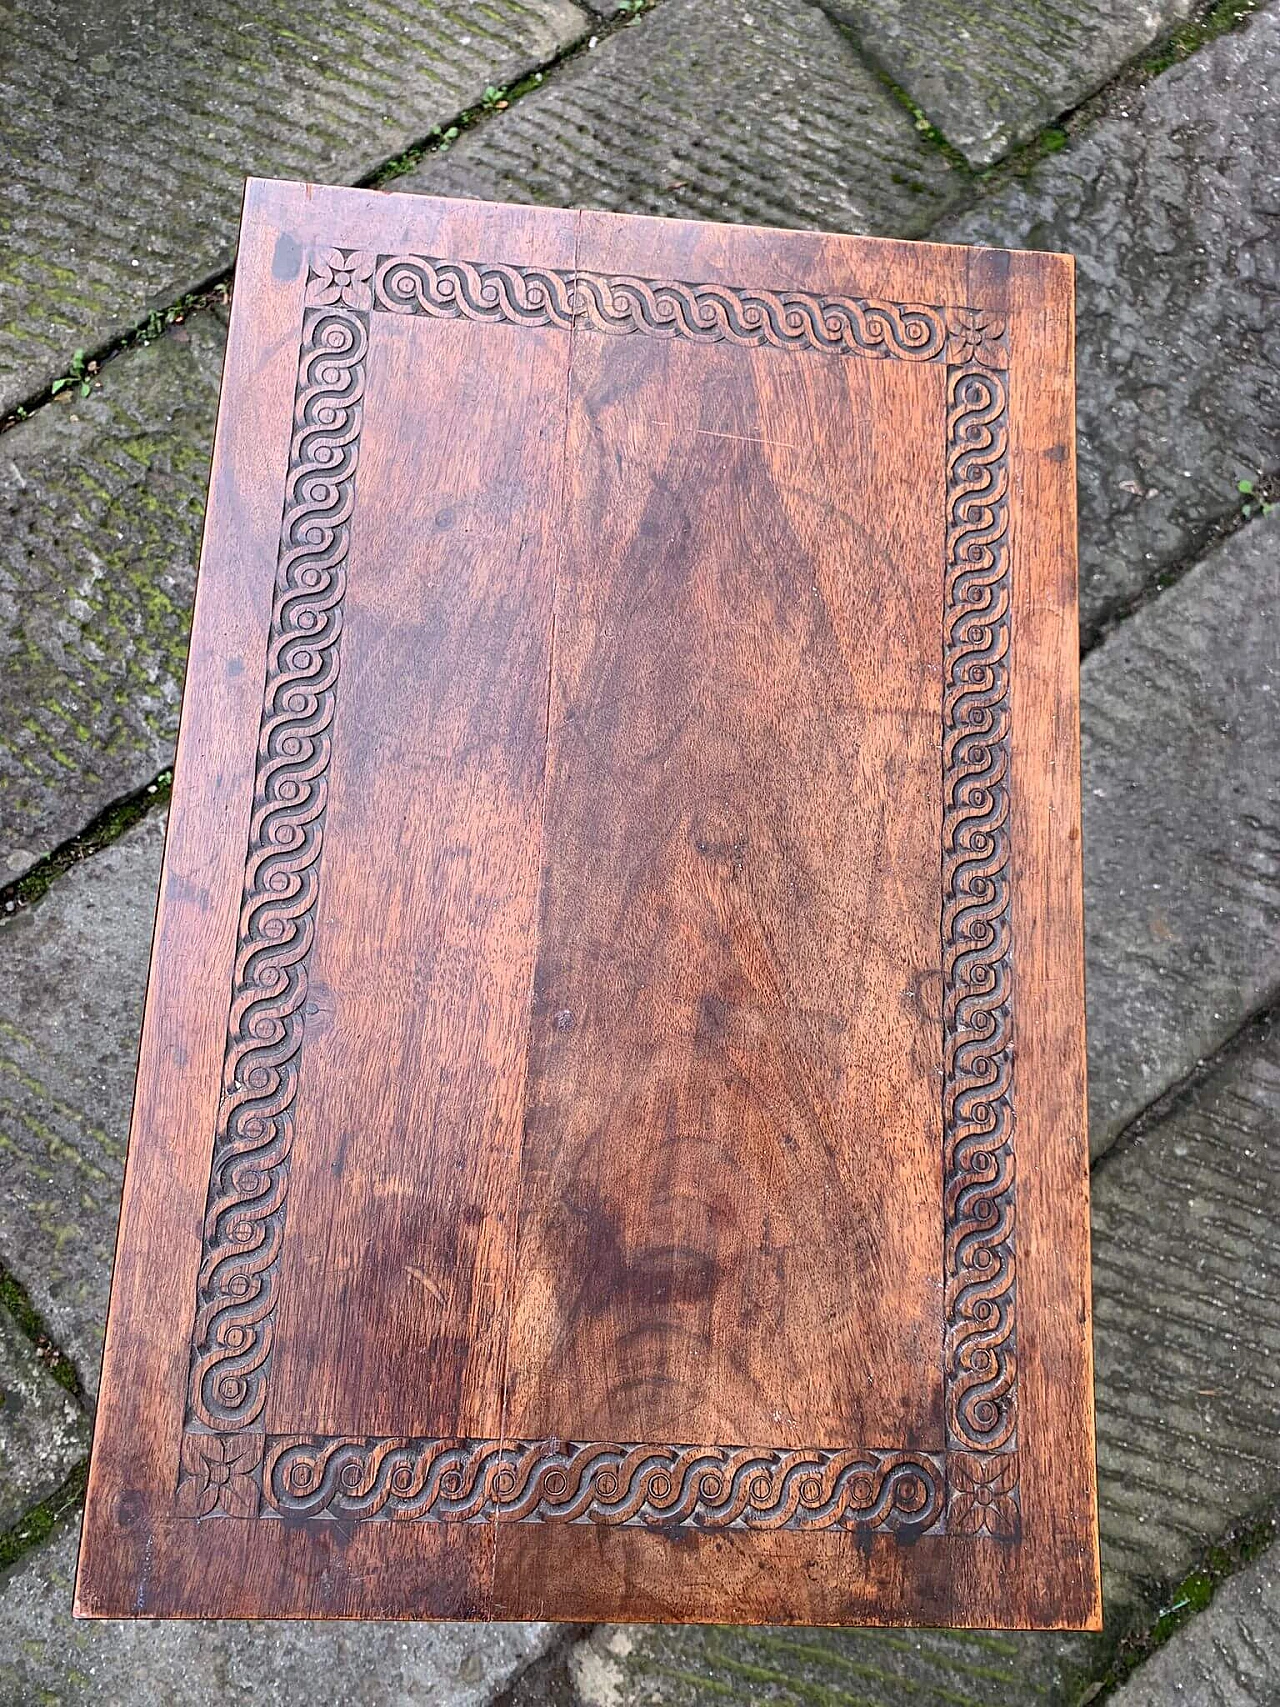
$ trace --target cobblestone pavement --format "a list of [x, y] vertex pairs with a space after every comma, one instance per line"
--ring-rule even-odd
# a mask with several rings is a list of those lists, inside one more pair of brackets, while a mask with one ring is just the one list
[[[30, 1703], [425, 1703], [637, 1707], [640, 1703], [1083, 1707], [1280, 1702], [1280, 1160], [1280, 511], [1280, 297], [1280, 0], [1021, 0], [998, 10], [966, 0], [601, 0], [320, 0], [302, 12], [270, 0], [0, 2], [7, 51], [0, 66], [0, 507], [0, 1302], [0, 1707]], [[1100, 1486], [1107, 1625], [1101, 1637], [926, 1632], [71, 1624], [70, 1583], [230, 276], [241, 175], [252, 171], [422, 191], [1068, 250], [1078, 255], [1084, 778]]]

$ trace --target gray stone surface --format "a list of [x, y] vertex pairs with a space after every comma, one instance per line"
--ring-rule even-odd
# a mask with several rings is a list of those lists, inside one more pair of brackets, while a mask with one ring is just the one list
[[1033, 1707], [1065, 1707], [1076, 1695], [1060, 1691], [1056, 1637], [1039, 1643], [1033, 1638], [996, 1632], [893, 1631], [774, 1628], [603, 1626], [596, 1629], [573, 1652], [569, 1666], [583, 1707], [785, 1707]]
[[26, 1557], [0, 1590], [0, 1704], [10, 1707], [46, 1702], [65, 1707], [221, 1707], [250, 1699], [260, 1707], [480, 1707], [551, 1639], [546, 1625], [393, 1624], [73, 1622], [70, 1615], [76, 1544], [75, 1525], [66, 1525], [39, 1551]]
[[488, 85], [508, 84], [583, 34], [588, 18], [567, 0], [464, 0], [403, 6], [391, 0], [318, 0], [304, 9], [280, 0], [222, 5], [208, 1], [8, 0], [0, 9], [0, 150], [5, 158], [0, 217], [6, 259], [0, 270], [0, 414], [65, 370], [75, 347], [95, 347], [222, 269], [230, 261], [245, 174], [353, 182], [480, 99]]
[[1280, 986], [1280, 514], [1280, 510], [1237, 533], [1173, 587], [1135, 615], [1089, 656], [1082, 671], [1083, 804], [1092, 1149], [1101, 1153], [1127, 1121], [1209, 1054]]
[[1077, 255], [1082, 611], [1086, 630], [1198, 549], [1205, 527], [1236, 509], [1238, 479], [1280, 469], [1280, 176], [1280, 7], [1267, 6], [1248, 27], [1220, 39], [1124, 100], [1124, 107], [965, 215], [943, 221], [930, 235], [949, 240], [1070, 251]]
[[1274, 1543], [1261, 1557], [1221, 1587], [1209, 1607], [1180, 1629], [1110, 1700], [1109, 1707], [1274, 1707], [1280, 1696], [1280, 1546]]
[[1154, 1618], [1168, 1585], [1180, 1579], [1235, 1519], [1280, 1494], [1280, 1080], [1280, 1029], [1258, 1025], [1202, 1086], [1184, 1096], [1164, 1119], [1114, 1153], [1094, 1172], [1093, 1219], [1100, 1513], [1107, 1634], [1100, 1638], [980, 1632], [599, 1629], [575, 1652], [571, 1666], [588, 1707], [637, 1707], [644, 1702], [697, 1707], [730, 1698], [823, 1707], [866, 1706], [971, 1707], [1074, 1707], [1090, 1675], [1103, 1671], [1115, 1635]]
[[10, 881], [43, 854], [81, 829], [104, 806], [148, 782], [169, 762], [176, 725], [223, 347], [223, 315], [202, 311], [157, 340], [107, 363], [100, 388], [84, 399], [75, 390], [4, 434], [0, 453], [0, 773], [0, 883]]
[[1164, 1120], [1122, 1147], [1095, 1169], [1093, 1200], [1094, 1311], [1100, 1500], [1104, 1515], [1104, 1599], [1137, 1601], [1144, 1583], [1176, 1580], [1190, 1568], [1206, 1543], [1280, 1494], [1280, 1056], [1280, 1026], [1263, 1024]]
[[921, 232], [957, 190], [957, 177], [822, 12], [800, 0], [662, 0], [662, 4], [570, 64], [549, 84], [467, 134], [449, 152], [432, 157], [395, 187], [500, 200], [582, 206], [636, 213], [908, 235]]
[[65, 874], [41, 904], [0, 926], [0, 1257], [24, 1285], [59, 1346], [70, 1355], [87, 1387], [96, 1386], [147, 963], [162, 846], [163, 816], [155, 813], [106, 850]]
[[54, 1379], [31, 1342], [7, 1310], [0, 1306], [0, 1532], [10, 1529], [27, 1510], [56, 1491], [87, 1451], [89, 1442], [88, 1420], [76, 1399]]
[[1192, 0], [1019, 0], [1017, 5], [1000, 7], [972, 0], [822, 0], [825, 9], [854, 28], [860, 44], [908, 93], [913, 101], [974, 165], [987, 165], [1092, 94], [1124, 66], [1192, 13]]

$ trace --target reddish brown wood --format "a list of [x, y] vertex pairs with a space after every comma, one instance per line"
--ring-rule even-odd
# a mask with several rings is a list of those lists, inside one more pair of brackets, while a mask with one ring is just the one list
[[640, 1618], [1096, 1627], [1099, 1618], [1089, 1353], [1080, 927], [1070, 262], [1046, 257], [250, 183], [143, 1040], [77, 1599], [85, 1616]]

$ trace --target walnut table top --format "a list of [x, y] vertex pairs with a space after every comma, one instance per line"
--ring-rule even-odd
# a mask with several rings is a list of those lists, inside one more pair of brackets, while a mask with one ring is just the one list
[[1079, 848], [1071, 263], [1063, 258], [250, 182], [247, 199], [142, 1047], [77, 1597], [83, 1615], [696, 1620], [1096, 1626], [1099, 1611], [1091, 1408]]

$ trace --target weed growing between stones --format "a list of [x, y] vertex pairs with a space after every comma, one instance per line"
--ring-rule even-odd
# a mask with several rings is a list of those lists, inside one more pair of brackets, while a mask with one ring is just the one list
[[38, 1359], [55, 1381], [87, 1407], [87, 1400], [70, 1360], [54, 1341], [47, 1327], [19, 1281], [0, 1263], [0, 1302], [34, 1346]]
[[1080, 1702], [1100, 1707], [1103, 1701], [1157, 1649], [1211, 1603], [1218, 1588], [1264, 1552], [1276, 1540], [1280, 1516], [1274, 1509], [1239, 1522], [1219, 1543], [1207, 1549], [1197, 1565], [1170, 1590], [1151, 1626], [1121, 1639], [1108, 1669]]
[[381, 189], [392, 187], [396, 179], [405, 176], [432, 155], [446, 153], [459, 137], [479, 123], [509, 109], [518, 101], [541, 86], [546, 78], [582, 54], [593, 49], [620, 29], [636, 23], [642, 13], [651, 10], [661, 0], [619, 0], [613, 18], [596, 24], [589, 37], [580, 37], [510, 87], [487, 86], [479, 102], [456, 115], [447, 127], [433, 127], [422, 141], [405, 150], [359, 181], [359, 187]]
[[1141, 70], [1149, 75], [1157, 75], [1189, 57], [1208, 42], [1239, 27], [1257, 10], [1261, 0], [1219, 0], [1198, 17], [1179, 28], [1141, 62]]
[[191, 314], [210, 307], [225, 307], [230, 303], [232, 270], [228, 270], [197, 292], [189, 293], [163, 309], [152, 310], [145, 321], [120, 337], [92, 352], [81, 349], [74, 352], [67, 372], [53, 381], [47, 389], [17, 406], [0, 421], [0, 433], [29, 418], [35, 411], [56, 398], [86, 397], [95, 389], [101, 389], [101, 367], [116, 356], [136, 347], [152, 343], [174, 325], [180, 324]]
[[6, 1569], [22, 1556], [47, 1538], [62, 1518], [82, 1504], [87, 1483], [88, 1463], [87, 1458], [74, 1469], [56, 1492], [27, 1511], [17, 1524], [0, 1535], [0, 1571]]

